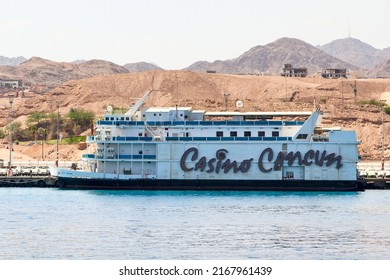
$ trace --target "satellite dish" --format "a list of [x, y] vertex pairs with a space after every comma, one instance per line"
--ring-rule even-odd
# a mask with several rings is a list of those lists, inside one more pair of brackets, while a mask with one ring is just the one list
[[111, 114], [113, 110], [112, 106], [107, 106], [107, 112]]
[[242, 108], [243, 106], [243, 101], [239, 100], [237, 100], [236, 103], [236, 107], [238, 108]]

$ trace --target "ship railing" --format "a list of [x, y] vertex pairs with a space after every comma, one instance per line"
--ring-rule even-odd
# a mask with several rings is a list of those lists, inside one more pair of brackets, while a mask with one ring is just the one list
[[[165, 137], [164, 141], [190, 141], [194, 142], [201, 141], [265, 141], [263, 142], [270, 141], [292, 141], [292, 137], [269, 137], [263, 136], [265, 137]], [[132, 142], [143, 141], [147, 142], [155, 140], [160, 136], [156, 136], [156, 138], [150, 137], [129, 137], [119, 136], [117, 137], [112, 137], [111, 141], [114, 142], [118, 141], [123, 142]], [[96, 138], [94, 139], [99, 142]], [[102, 141], [104, 140], [99, 140]]]
[[133, 121], [106, 121], [100, 120], [96, 123], [99, 125], [122, 126], [146, 126], [144, 125], [153, 126], [226, 126], [287, 126], [302, 126], [304, 123], [304, 121], [290, 121], [264, 120], [242, 121], [235, 121], [231, 120], [221, 121], [205, 121], [201, 120], [191, 121]]
[[125, 155], [127, 154], [119, 155], [109, 155], [105, 156], [100, 154], [97, 155], [93, 154], [83, 154], [82, 157], [82, 159], [125, 159], [144, 159], [151, 160], [156, 159], [156, 155], [149, 154], [145, 154], [139, 155], [141, 154], [129, 155], [131, 154]]
[[194, 142], [201, 141], [266, 141], [292, 141], [292, 137], [166, 137], [166, 141], [190, 141]]

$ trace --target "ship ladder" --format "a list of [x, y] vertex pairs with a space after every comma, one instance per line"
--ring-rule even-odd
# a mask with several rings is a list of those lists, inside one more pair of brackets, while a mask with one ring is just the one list
[[145, 130], [151, 134], [153, 138], [153, 139], [157, 139], [160, 138], [160, 134], [159, 136], [154, 129], [145, 122]]

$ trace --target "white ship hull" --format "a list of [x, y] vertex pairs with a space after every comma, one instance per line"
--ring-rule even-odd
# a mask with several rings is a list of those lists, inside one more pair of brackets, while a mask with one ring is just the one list
[[[265, 113], [253, 112], [249, 113], [225, 112], [207, 113], [203, 111], [194, 111], [190, 108], [153, 108], [141, 111], [136, 106], [124, 115], [106, 115], [103, 121], [98, 121], [96, 135], [88, 138], [89, 144], [94, 147], [93, 152], [83, 155], [83, 170], [52, 169], [52, 176], [57, 177], [57, 187], [120, 189], [187, 190], [292, 190], [300, 191], [359, 190], [363, 188], [362, 182], [357, 179], [358, 144], [355, 132], [321, 128], [319, 126], [322, 113], [318, 111], [311, 113]], [[306, 121], [273, 120], [278, 117], [290, 117], [294, 118], [306, 116]], [[208, 120], [216, 116], [217, 120]]]

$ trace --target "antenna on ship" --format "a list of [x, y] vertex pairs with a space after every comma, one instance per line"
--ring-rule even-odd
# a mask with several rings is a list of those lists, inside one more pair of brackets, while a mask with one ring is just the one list
[[226, 90], [223, 95], [224, 95], [224, 103], [225, 111], [227, 111], [227, 107], [228, 99], [230, 95]]
[[178, 101], [179, 97], [178, 96], [179, 90], [178, 75], [176, 75], [176, 114], [175, 118], [176, 122], [178, 119]]
[[381, 170], [384, 170], [384, 108], [382, 105], [381, 110], [381, 114], [382, 128], [381, 135], [382, 133], [381, 142], [382, 145], [381, 150]]

